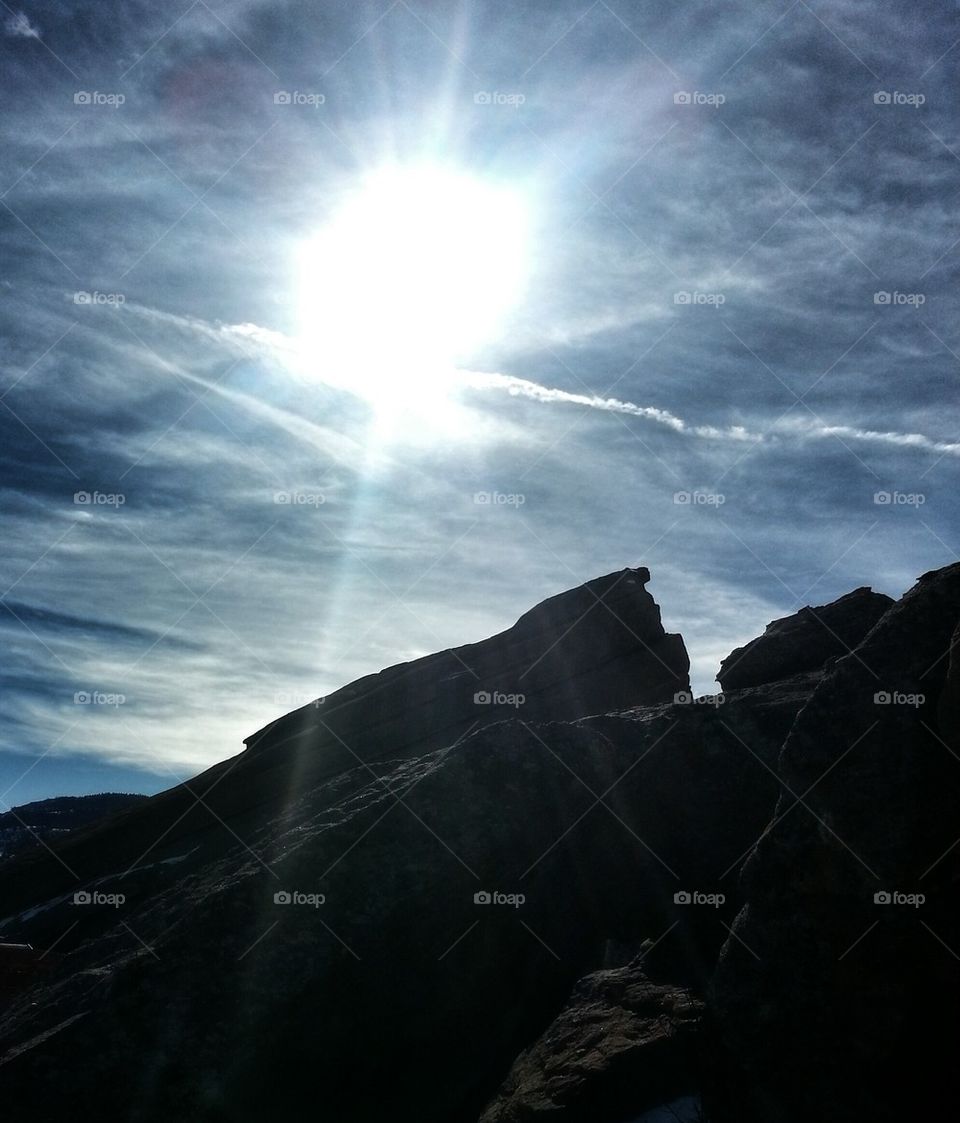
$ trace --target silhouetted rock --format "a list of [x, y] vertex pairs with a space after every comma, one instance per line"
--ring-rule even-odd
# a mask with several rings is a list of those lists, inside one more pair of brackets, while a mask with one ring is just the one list
[[940, 734], [947, 746], [954, 752], [960, 752], [960, 624], [959, 624], [951, 639], [947, 678], [941, 693], [938, 711]]
[[803, 608], [793, 615], [775, 620], [768, 624], [762, 636], [735, 650], [722, 661], [717, 678], [725, 691], [774, 681], [795, 674], [821, 669], [830, 659], [845, 655], [858, 644], [894, 602], [887, 595], [875, 593], [868, 587], [862, 587], [824, 606]]
[[[87, 840], [82, 856], [102, 895], [125, 894], [119, 907], [74, 907], [69, 894], [11, 920], [14, 931], [41, 944], [59, 938], [67, 954], [52, 983], [23, 997], [0, 1021], [0, 1082], [18, 1104], [60, 1119], [50, 1090], [68, 1083], [75, 1097], [94, 1099], [102, 1111], [127, 1119], [259, 1120], [311, 1110], [322, 1087], [324, 1109], [338, 1121], [382, 1120], [386, 1100], [394, 1117], [450, 1122], [477, 1117], [520, 1051], [551, 1021], [578, 978], [600, 965], [607, 940], [656, 942], [648, 961], [662, 975], [703, 986], [736, 911], [736, 869], [773, 809], [777, 788], [772, 769], [783, 737], [813, 686], [794, 683], [746, 691], [719, 704], [691, 702], [644, 707], [570, 723], [505, 722], [476, 731], [452, 748], [351, 770], [320, 782], [301, 783], [290, 767], [266, 794], [239, 766], [190, 786], [228, 826], [199, 807], [203, 828], [170, 842], [182, 823], [162, 838], [156, 807], [170, 815], [176, 807], [156, 796], [117, 830]], [[142, 841], [144, 816], [155, 833], [151, 853], [126, 876], [116, 853]], [[273, 903], [277, 891], [325, 894], [324, 905]], [[674, 895], [690, 891], [726, 893], [718, 907], [689, 904]], [[474, 903], [477, 892], [523, 894], [524, 903]], [[0, 875], [0, 899], [7, 900], [13, 870]]]
[[561, 1118], [567, 1123], [616, 1123], [700, 1087], [699, 1029], [704, 1004], [683, 988], [650, 981], [640, 963], [590, 974], [578, 983], [565, 1007], [537, 1042], [517, 1059], [502, 1089], [483, 1114], [479, 1123], [530, 1123]]
[[646, 590], [650, 572], [644, 567], [612, 573], [546, 600], [521, 616], [511, 628], [490, 638], [405, 663], [361, 679], [319, 701], [285, 715], [244, 741], [249, 750], [240, 767], [255, 768], [262, 753], [269, 753], [271, 766], [281, 754], [308, 754], [312, 774], [327, 774], [384, 756], [395, 757], [449, 745], [472, 729], [519, 714], [527, 721], [566, 720], [626, 707], [670, 701], [677, 692], [689, 689], [689, 660], [681, 636], [664, 632], [658, 605]]
[[744, 873], [747, 902], [723, 951], [713, 991], [725, 1049], [723, 1065], [740, 1076], [723, 1119], [769, 1123], [937, 1118], [953, 1095], [953, 1055], [960, 1025], [960, 914], [957, 910], [960, 765], [945, 740], [954, 734], [940, 722], [957, 712], [955, 661], [950, 663], [951, 641], [960, 618], [960, 564], [923, 576], [854, 650], [830, 667], [787, 738], [778, 769], [783, 788], [775, 815], [750, 858]]
[[[958, 709], [955, 631], [960, 621], [960, 564], [926, 576], [843, 656], [815, 657], [806, 617], [779, 635], [798, 635], [796, 659], [771, 653], [771, 680], [700, 700], [688, 694], [682, 640], [664, 634], [642, 570], [625, 570], [543, 603], [498, 637], [373, 675], [260, 731], [243, 754], [108, 820], [0, 865], [1, 930], [8, 940], [51, 949], [51, 967], [0, 1011], [0, 1090], [23, 1117], [73, 1121], [80, 1105], [135, 1123], [255, 1123], [319, 1113], [343, 1123], [461, 1123], [489, 1110], [492, 1122], [551, 1115], [616, 1123], [688, 1090], [687, 1041], [711, 977], [714, 1007], [704, 1018], [708, 1089], [718, 1123], [881, 1123], [932, 1114], [932, 1094], [945, 1095], [958, 1019], [955, 900], [960, 769], [952, 752]], [[881, 604], [861, 590], [842, 601], [847, 640]], [[644, 981], [635, 965], [596, 971], [641, 944]], [[472, 700], [477, 690], [528, 695], [517, 705]], [[876, 893], [924, 893], [923, 903], [874, 904]]]

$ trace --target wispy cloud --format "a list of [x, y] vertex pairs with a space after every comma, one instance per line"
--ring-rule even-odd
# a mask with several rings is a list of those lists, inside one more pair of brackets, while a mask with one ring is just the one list
[[[752, 428], [744, 425], [723, 426], [695, 424], [664, 408], [639, 404], [614, 397], [575, 393], [510, 375], [476, 371], [456, 371], [450, 377], [456, 386], [482, 391], [496, 391], [548, 404], [567, 404], [644, 419], [679, 434], [712, 440], [762, 444], [791, 438], [799, 440], [837, 438], [857, 443], [882, 444], [942, 455], [960, 456], [960, 442], [943, 441], [918, 433], [874, 430], [845, 423], [833, 424], [823, 419], [779, 418], [765, 428], [759, 419]], [[252, 323], [232, 324], [211, 324], [193, 316], [179, 316], [135, 305], [128, 310], [146, 319], [169, 324], [225, 347], [239, 347], [245, 355], [253, 345], [261, 354], [294, 370], [303, 364], [296, 339]], [[289, 434], [315, 442], [322, 431], [297, 417], [247, 395], [233, 396], [246, 402], [249, 408], [279, 423]], [[198, 378], [197, 383], [220, 394], [230, 396], [232, 392]], [[183, 377], [195, 379], [188, 371], [180, 371]], [[327, 433], [328, 446], [333, 434]]]
[[21, 11], [13, 13], [7, 17], [3, 26], [7, 37], [41, 39], [41, 33], [40, 28], [32, 24], [26, 14]]
[[754, 430], [740, 425], [727, 427], [692, 424], [670, 411], [609, 397], [579, 394], [545, 386], [508, 375], [471, 372], [465, 379], [467, 385], [480, 389], [502, 390], [513, 396], [519, 396], [540, 402], [578, 405], [605, 412], [616, 413], [645, 419], [679, 433], [714, 440], [724, 440], [759, 444], [790, 436], [821, 439], [835, 437], [857, 442], [877, 443], [960, 457], [960, 442], [942, 442], [917, 433], [879, 432], [842, 424], [832, 425], [822, 421], [797, 419], [778, 419], [766, 431]]

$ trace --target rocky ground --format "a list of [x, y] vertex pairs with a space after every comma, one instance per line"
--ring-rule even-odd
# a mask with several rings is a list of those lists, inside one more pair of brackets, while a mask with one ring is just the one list
[[664, 632], [644, 568], [620, 571], [542, 603], [501, 636], [372, 675], [255, 733], [242, 754], [97, 826], [0, 866], [0, 932], [47, 955], [45, 970], [0, 1009], [0, 1090], [19, 1113], [49, 1119], [255, 1121], [319, 1116], [333, 1120], [508, 1121], [555, 1119], [624, 1123], [664, 1103], [702, 1094], [710, 1119], [732, 1123], [881, 1120], [948, 1087], [960, 961], [955, 911], [960, 676], [951, 646], [960, 617], [960, 564], [927, 576], [896, 604], [865, 589], [783, 620], [723, 662], [724, 695], [692, 701], [682, 640]]

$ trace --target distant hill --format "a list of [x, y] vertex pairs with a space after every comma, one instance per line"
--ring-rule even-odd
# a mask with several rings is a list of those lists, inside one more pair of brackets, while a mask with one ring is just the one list
[[65, 796], [27, 803], [0, 814], [0, 860], [7, 859], [44, 842], [48, 842], [80, 827], [85, 826], [125, 809], [147, 798], [143, 795], [128, 793], [99, 793], [85, 796]]

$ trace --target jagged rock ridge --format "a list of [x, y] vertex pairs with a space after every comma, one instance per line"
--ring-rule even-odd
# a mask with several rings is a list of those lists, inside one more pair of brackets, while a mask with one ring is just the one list
[[259, 753], [296, 753], [306, 745], [326, 773], [387, 754], [393, 757], [452, 744], [469, 730], [516, 715], [530, 721], [567, 720], [626, 707], [670, 701], [676, 693], [689, 688], [689, 660], [681, 636], [664, 632], [658, 606], [645, 587], [650, 579], [649, 569], [642, 567], [615, 572], [548, 599], [522, 615], [512, 627], [484, 641], [444, 651], [367, 676], [317, 702], [287, 714], [244, 741], [250, 750], [243, 765], [253, 765]]
[[806, 606], [792, 615], [772, 621], [761, 636], [732, 652], [722, 662], [717, 677], [724, 691], [775, 681], [790, 675], [822, 669], [829, 659], [845, 655], [860, 642], [894, 602], [889, 596], [873, 592], [869, 587], [861, 587], [831, 603], [817, 607]]

